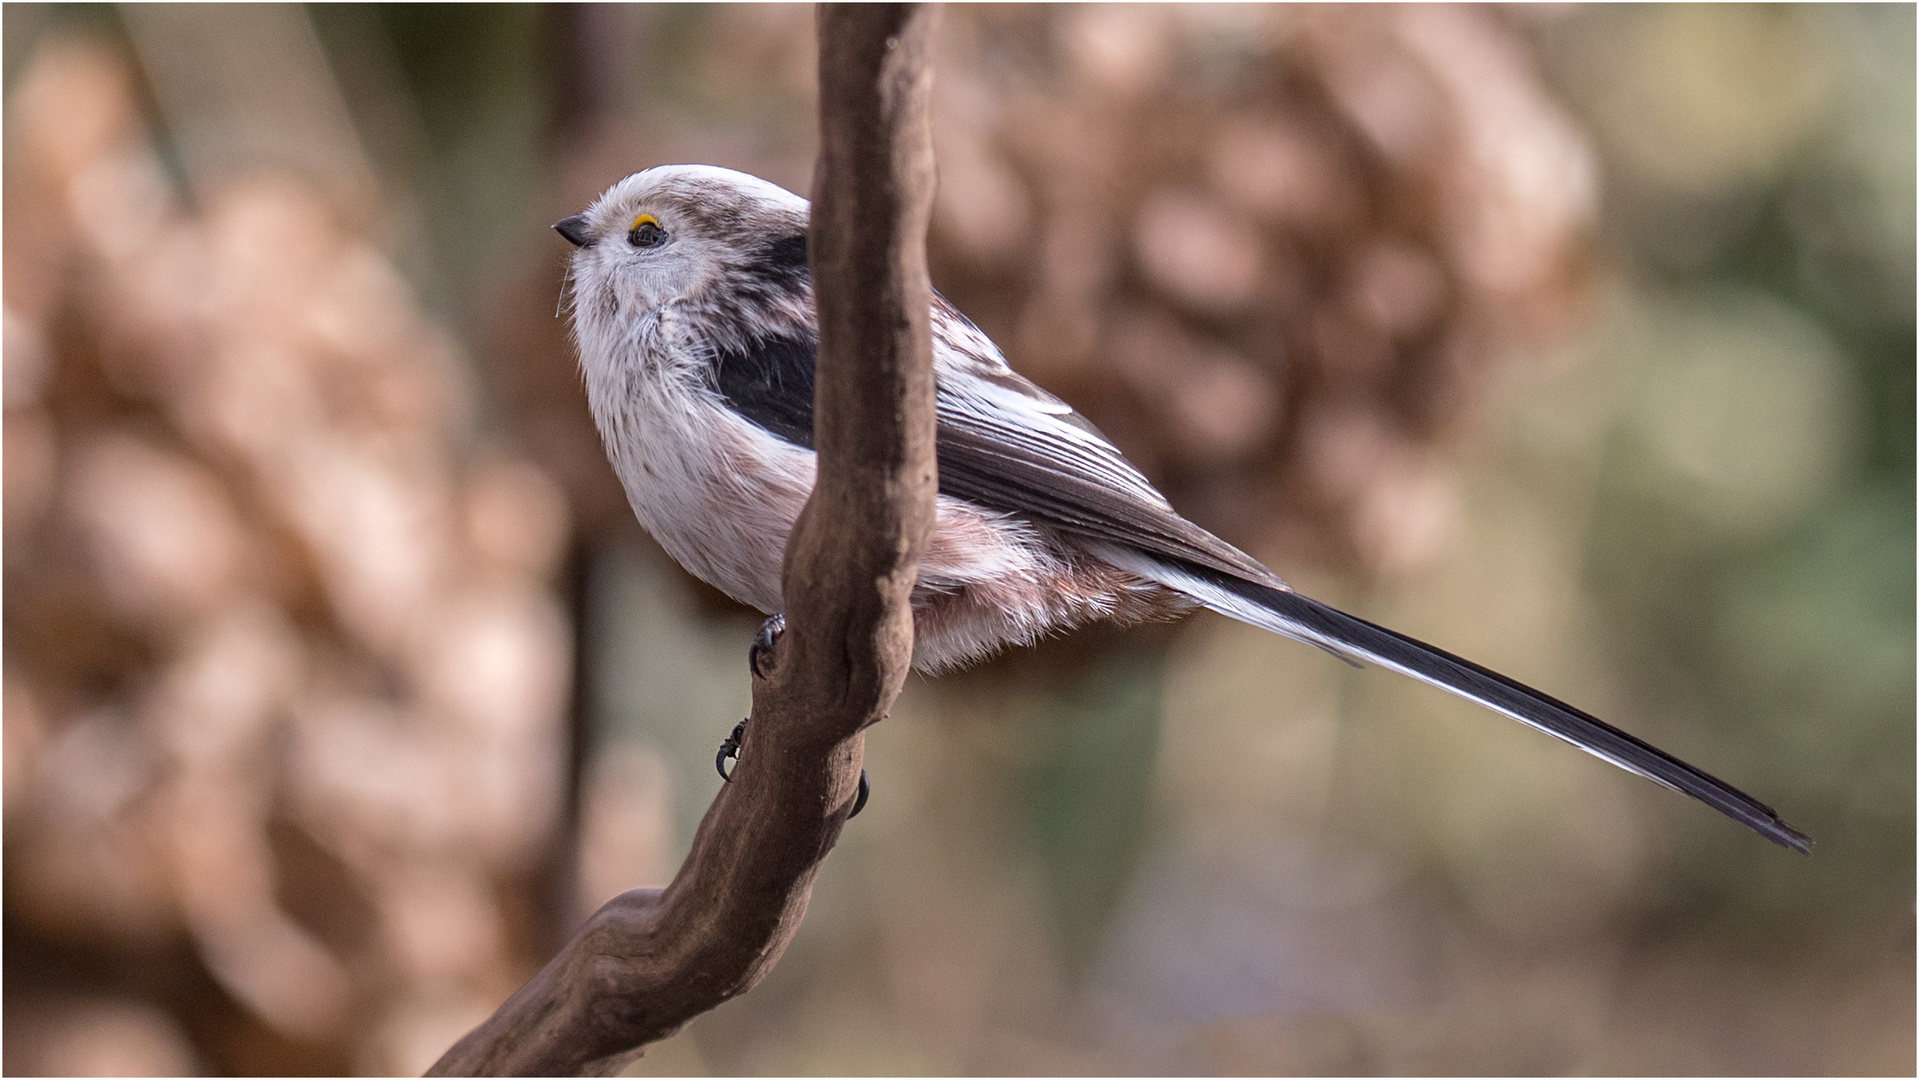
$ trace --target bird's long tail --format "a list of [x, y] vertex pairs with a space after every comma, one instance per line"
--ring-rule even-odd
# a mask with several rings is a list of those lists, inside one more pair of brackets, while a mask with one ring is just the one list
[[1784, 822], [1771, 808], [1710, 775], [1578, 709], [1477, 664], [1286, 589], [1275, 588], [1191, 564], [1175, 564], [1138, 551], [1114, 546], [1100, 553], [1116, 565], [1191, 596], [1206, 607], [1240, 621], [1360, 661], [1370, 661], [1458, 695], [1538, 729], [1648, 779], [1701, 800], [1777, 844], [1807, 854], [1812, 839]]

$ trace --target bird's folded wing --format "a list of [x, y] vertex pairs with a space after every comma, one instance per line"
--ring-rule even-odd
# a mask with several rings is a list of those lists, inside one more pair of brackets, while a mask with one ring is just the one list
[[1011, 370], [989, 339], [941, 300], [935, 299], [935, 363], [938, 376], [938, 466], [941, 492], [1080, 536], [1131, 545], [1146, 551], [1283, 589], [1285, 582], [1261, 563], [1178, 515], [1166, 500], [1099, 430], [1061, 401]]
[[1165, 507], [1149, 486], [1142, 492], [1115, 482], [1131, 467], [1105, 443], [1076, 445], [1059, 442], [1059, 433], [1024, 430], [966, 410], [949, 411], [943, 399], [937, 440], [940, 492], [1082, 537], [1130, 545], [1145, 551], [1283, 588], [1283, 583], [1265, 566]]
[[[1284, 582], [1257, 561], [1182, 518], [1100, 432], [1068, 406], [1011, 370], [988, 338], [938, 296], [934, 316], [938, 424], [937, 449], [940, 493], [1080, 536], [1130, 544], [1154, 554], [1235, 575], [1278, 589]], [[817, 339], [810, 333], [762, 335], [737, 348], [716, 350], [711, 359], [712, 387], [730, 407], [771, 434], [801, 446], [813, 447], [814, 367]]]

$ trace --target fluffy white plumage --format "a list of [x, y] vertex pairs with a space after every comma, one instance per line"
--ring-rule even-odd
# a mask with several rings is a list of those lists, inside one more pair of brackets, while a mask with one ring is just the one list
[[[811, 289], [803, 274], [767, 268], [766, 240], [805, 237], [808, 202], [758, 178], [705, 166], [673, 166], [633, 174], [611, 187], [582, 217], [588, 235], [613, 239], [580, 246], [571, 273], [574, 327], [588, 399], [613, 464], [641, 524], [688, 570], [734, 598], [769, 614], [782, 609], [780, 572], [787, 537], [814, 483], [814, 453], [746, 419], [729, 405], [711, 377], [716, 361], [769, 340], [808, 340], [812, 327]], [[935, 534], [922, 563], [917, 591], [915, 667], [932, 672], [962, 666], [1010, 644], [1029, 644], [1046, 633], [1101, 619], [1166, 617], [1194, 606], [1184, 596], [1106, 565], [1093, 565], [1075, 546], [1030, 521], [947, 495], [939, 496]], [[1079, 424], [1071, 408], [1016, 376], [987, 337], [944, 305], [936, 312], [934, 362], [941, 375], [943, 406], [993, 418], [1039, 446], [1064, 445], [1105, 480], [1172, 513], [1161, 495], [1104, 440]], [[673, 239], [642, 260], [624, 239], [644, 214]]]

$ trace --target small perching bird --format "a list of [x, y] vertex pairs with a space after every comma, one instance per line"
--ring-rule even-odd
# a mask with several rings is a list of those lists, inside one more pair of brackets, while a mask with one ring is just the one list
[[[991, 340], [935, 293], [932, 314], [939, 491], [936, 522], [913, 595], [916, 669], [936, 673], [1100, 619], [1126, 623], [1172, 618], [1200, 606], [1355, 661], [1379, 664], [1465, 697], [1708, 804], [1783, 846], [1806, 853], [1811, 841], [1759, 801], [1582, 711], [1478, 665], [1300, 595], [1268, 567], [1181, 517], [1100, 432], [1065, 404], [1014, 372]], [[817, 337], [807, 256], [808, 201], [751, 175], [709, 166], [662, 166], [632, 174], [610, 187], [589, 209], [554, 226], [574, 246], [569, 300], [588, 400], [612, 462], [641, 523], [687, 570], [733, 597], [770, 615], [781, 612], [783, 549], [814, 483], [812, 420]]]

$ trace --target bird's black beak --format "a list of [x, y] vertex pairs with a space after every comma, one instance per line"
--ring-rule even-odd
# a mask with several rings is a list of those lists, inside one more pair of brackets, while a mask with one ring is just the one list
[[577, 247], [584, 247], [589, 245], [592, 239], [588, 231], [585, 215], [578, 214], [563, 218], [552, 227], [568, 241]]

